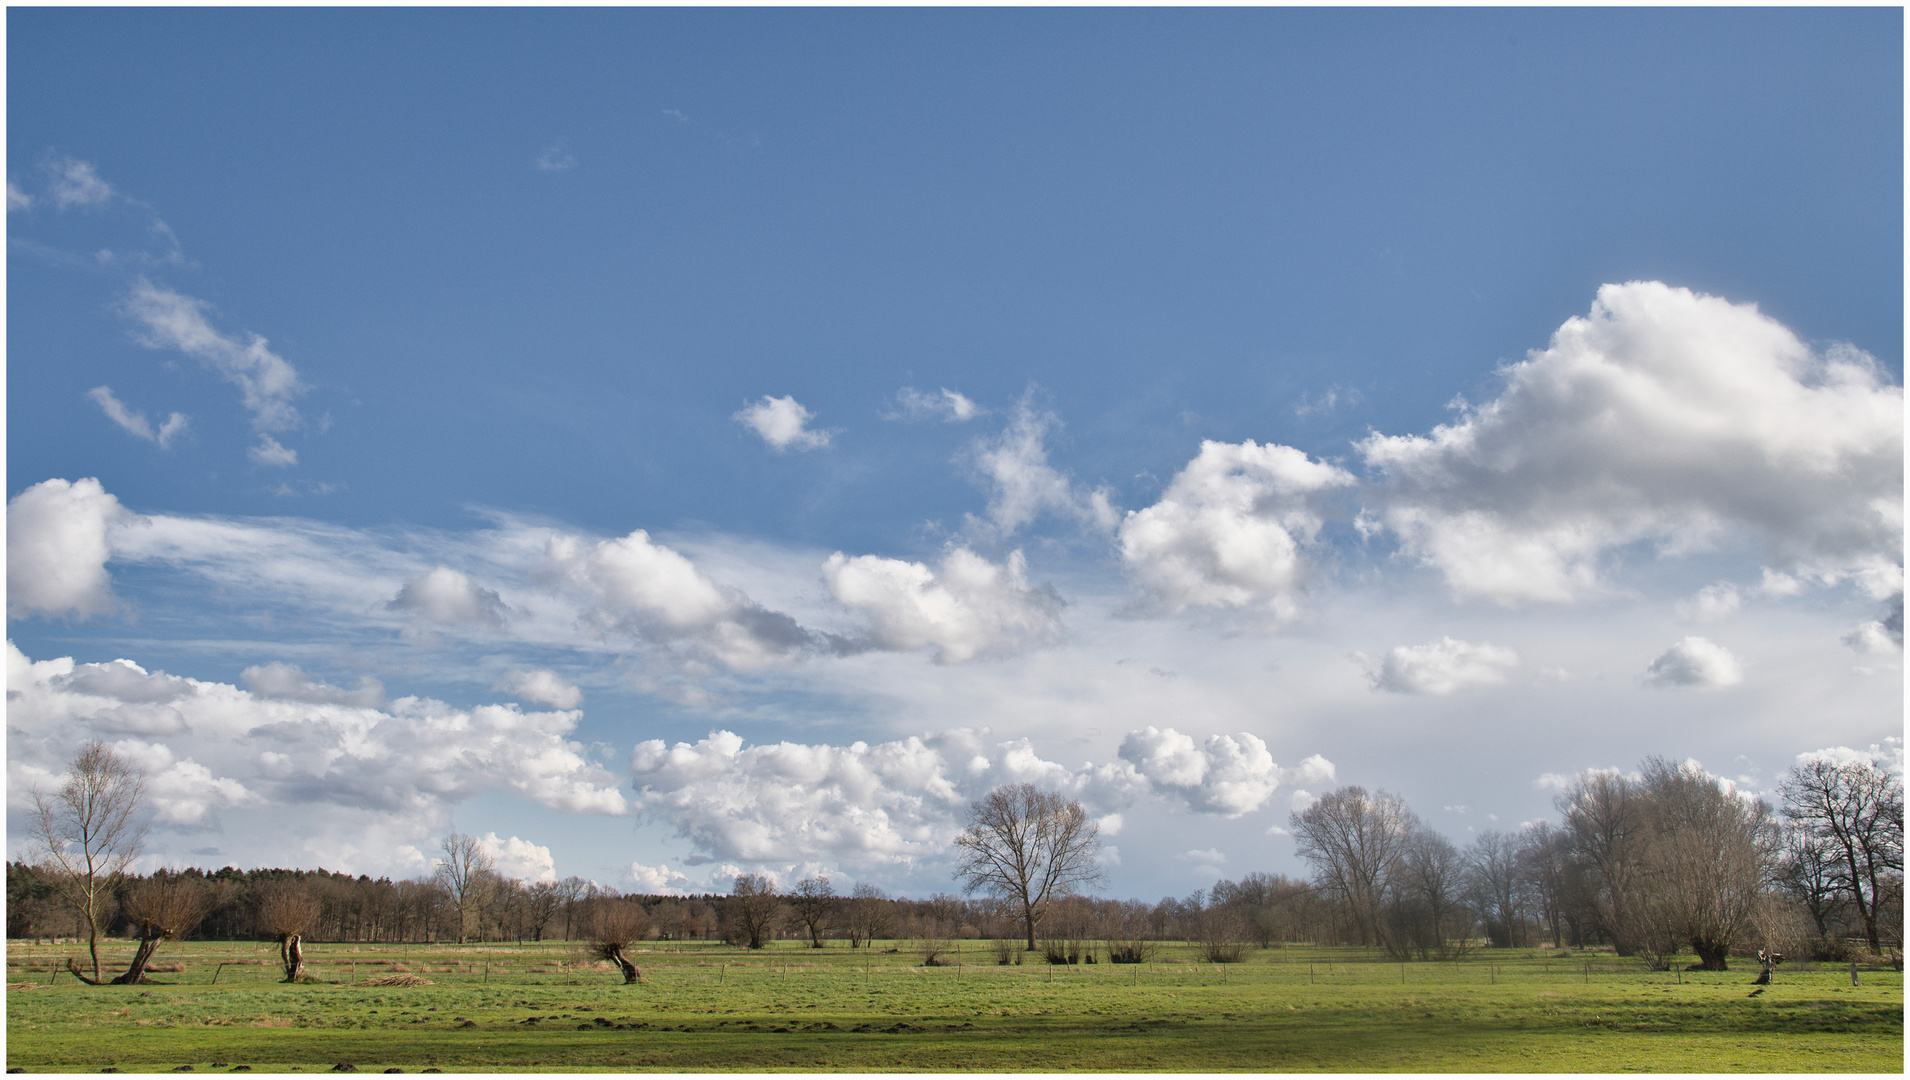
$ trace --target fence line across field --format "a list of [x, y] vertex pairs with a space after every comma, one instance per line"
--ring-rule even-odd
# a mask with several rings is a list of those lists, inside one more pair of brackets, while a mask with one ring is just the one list
[[[1486, 986], [1575, 982], [1683, 983], [1694, 974], [1710, 982], [1747, 976], [1748, 961], [1725, 973], [1651, 969], [1643, 961], [1607, 956], [1476, 957], [1455, 961], [1400, 961], [1384, 957], [1319, 957], [1263, 955], [1236, 964], [1165, 959], [1135, 964], [1000, 964], [985, 958], [988, 950], [947, 950], [948, 961], [931, 967], [912, 961], [904, 951], [816, 956], [711, 957], [699, 948], [660, 948], [632, 954], [671, 959], [645, 967], [645, 978], [654, 985], [738, 981], [810, 984], [818, 980], [867, 983], [894, 978], [964, 980], [1026, 979], [1052, 985], [1088, 983], [1166, 986], [1225, 986], [1234, 984], [1292, 984], [1322, 987], [1375, 985]], [[516, 985], [615, 985], [606, 972], [564, 946], [411, 945], [318, 944], [307, 947], [307, 970], [319, 981], [347, 985], [400, 972], [455, 985], [471, 982]], [[169, 951], [152, 958], [155, 985], [273, 985], [283, 981], [274, 943], [223, 943], [218, 951]], [[13, 945], [9, 949], [10, 980], [24, 976], [53, 986], [78, 984], [64, 967], [69, 957], [91, 966], [72, 946]], [[1784, 965], [1776, 979], [1826, 971], [1841, 972], [1852, 965], [1804, 962]], [[102, 972], [124, 968], [132, 950], [118, 942], [101, 952]], [[1855, 966], [1863, 972], [1888, 972], [1894, 969], [1876, 964]]]

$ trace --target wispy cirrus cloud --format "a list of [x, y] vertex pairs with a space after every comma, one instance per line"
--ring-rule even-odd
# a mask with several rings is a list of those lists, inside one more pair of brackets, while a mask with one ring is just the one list
[[103, 385], [89, 390], [87, 396], [97, 404], [108, 418], [129, 434], [155, 444], [162, 450], [169, 449], [173, 439], [187, 427], [189, 421], [185, 414], [174, 411], [155, 430], [144, 413], [128, 406], [119, 400], [108, 386]]
[[272, 466], [288, 466], [296, 463], [296, 452], [281, 445], [271, 434], [300, 427], [302, 419], [291, 401], [306, 390], [294, 366], [270, 350], [266, 339], [256, 334], [246, 334], [244, 340], [219, 332], [206, 318], [207, 303], [153, 283], [142, 277], [135, 282], [122, 308], [141, 328], [135, 339], [150, 348], [174, 350], [197, 359], [210, 370], [241, 390], [243, 404], [252, 415], [253, 426], [261, 441], [249, 452], [256, 463]]
[[933, 393], [921, 391], [911, 387], [904, 387], [896, 393], [895, 408], [883, 413], [883, 418], [891, 420], [939, 420], [946, 423], [962, 423], [983, 415], [989, 411], [959, 392], [943, 388]]
[[1112, 530], [1120, 520], [1109, 489], [1103, 487], [1088, 491], [1077, 486], [1069, 475], [1049, 464], [1046, 440], [1061, 427], [1060, 418], [1052, 411], [1035, 407], [1030, 393], [1017, 402], [1007, 426], [995, 436], [978, 439], [964, 457], [991, 493], [983, 516], [967, 515], [965, 529], [980, 539], [998, 542], [1011, 538], [1046, 514], [1073, 520], [1103, 532]]
[[90, 163], [69, 157], [56, 157], [46, 162], [41, 169], [47, 178], [47, 194], [58, 209], [98, 206], [109, 202], [116, 196], [113, 188], [99, 176], [95, 166]]

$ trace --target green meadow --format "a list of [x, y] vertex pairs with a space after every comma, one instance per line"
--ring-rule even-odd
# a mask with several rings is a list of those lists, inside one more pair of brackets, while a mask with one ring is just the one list
[[[1752, 996], [1754, 969], [1717, 973], [1652, 972], [1613, 955], [1485, 950], [1457, 962], [1392, 963], [1360, 950], [1293, 947], [1261, 951], [1234, 965], [1200, 963], [1193, 949], [1169, 944], [1150, 965], [997, 965], [986, 942], [967, 942], [944, 967], [924, 967], [907, 942], [811, 950], [786, 941], [760, 952], [696, 943], [634, 952], [648, 983], [629, 986], [567, 945], [312, 946], [307, 953], [313, 984], [278, 984], [275, 946], [198, 941], [164, 948], [152, 985], [92, 988], [56, 970], [77, 949], [13, 942], [8, 947], [7, 1067], [37, 1071], [392, 1071], [1131, 1071], [1902, 1072], [1904, 1064], [1902, 976], [1894, 970], [1864, 970], [1853, 988], [1846, 968], [1781, 969], [1773, 985]], [[367, 985], [397, 975], [426, 980], [428, 985]]]

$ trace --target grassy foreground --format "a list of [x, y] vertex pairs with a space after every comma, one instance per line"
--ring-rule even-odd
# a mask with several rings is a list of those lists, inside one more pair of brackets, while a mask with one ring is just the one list
[[[45, 969], [74, 949], [12, 944], [8, 947], [7, 1065], [32, 1071], [173, 1070], [328, 1071], [345, 1062], [362, 1071], [785, 1071], [1751, 1071], [1901, 1072], [1905, 1064], [1901, 973], [1866, 970], [1857, 989], [1843, 970], [1784, 971], [1762, 995], [1750, 996], [1752, 973], [1649, 973], [1630, 960], [1482, 952], [1463, 962], [1397, 965], [1352, 950], [1290, 949], [1262, 952], [1235, 966], [1192, 963], [1192, 952], [1170, 948], [1151, 966], [998, 966], [973, 942], [952, 967], [922, 968], [913, 952], [806, 950], [785, 942], [759, 953], [697, 944], [636, 954], [650, 983], [624, 988], [615, 975], [574, 955], [567, 946], [314, 946], [309, 955], [318, 984], [276, 985], [272, 951], [245, 943], [192, 943], [163, 951], [159, 986], [90, 988]], [[354, 985], [397, 970], [423, 976], [432, 986]]]

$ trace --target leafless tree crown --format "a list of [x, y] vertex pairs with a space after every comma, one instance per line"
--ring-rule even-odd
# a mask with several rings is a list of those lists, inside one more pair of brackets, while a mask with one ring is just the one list
[[144, 791], [144, 772], [96, 739], [83, 745], [75, 756], [60, 789], [50, 797], [36, 788], [31, 795], [35, 809], [34, 845], [49, 871], [48, 877], [64, 901], [80, 915], [87, 927], [94, 982], [100, 978], [98, 940], [118, 885], [142, 850], [145, 828], [139, 812]]
[[979, 891], [1010, 900], [1019, 906], [1029, 950], [1036, 949], [1036, 931], [1053, 900], [1098, 886], [1104, 878], [1096, 862], [1099, 850], [1098, 829], [1078, 803], [1026, 783], [998, 787], [972, 806], [967, 825], [956, 841], [962, 857], [958, 872], [967, 892]]

